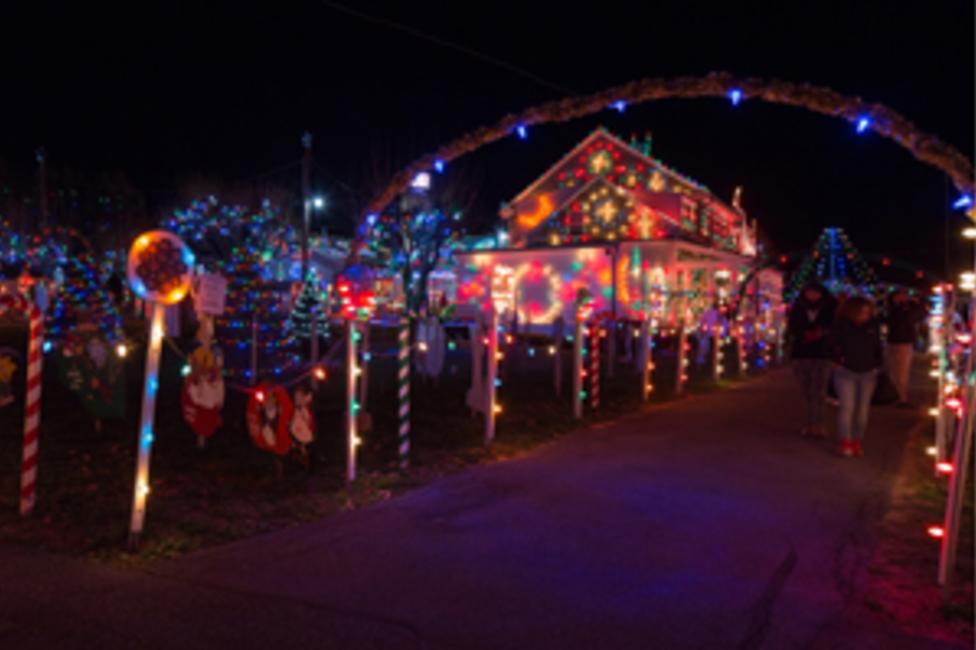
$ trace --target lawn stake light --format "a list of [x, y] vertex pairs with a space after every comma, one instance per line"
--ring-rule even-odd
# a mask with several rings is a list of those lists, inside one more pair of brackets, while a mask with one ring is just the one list
[[128, 282], [136, 295], [152, 304], [152, 311], [147, 349], [145, 377], [138, 437], [138, 454], [129, 533], [129, 546], [133, 549], [137, 548], [144, 523], [146, 511], [146, 498], [149, 492], [149, 472], [153, 434], [155, 405], [158, 388], [159, 361], [162, 344], [165, 306], [178, 304], [189, 293], [194, 257], [191, 251], [177, 236], [165, 231], [151, 231], [138, 236], [130, 250], [127, 272]]
[[646, 316], [641, 321], [639, 334], [640, 338], [639, 365], [641, 372], [641, 383], [642, 387], [641, 392], [642, 401], [647, 401], [653, 390], [652, 376], [653, 366], [652, 356], [653, 336], [652, 319]]
[[689, 345], [687, 339], [687, 330], [686, 326], [683, 322], [679, 327], [676, 336], [676, 365], [675, 388], [676, 395], [682, 395], [688, 379], [687, 368], [689, 362], [688, 357]]
[[25, 314], [29, 320], [28, 346], [24, 414], [24, 435], [20, 489], [19, 513], [23, 516], [27, 516], [33, 511], [35, 500], [35, 490], [38, 456], [43, 354], [43, 315], [38, 307], [19, 294], [5, 294], [0, 297], [0, 314], [9, 309]]
[[[950, 469], [948, 492], [943, 528], [945, 533], [942, 539], [938, 571], [938, 582], [943, 588], [947, 588], [953, 577], [958, 549], [958, 540], [967, 482], [967, 475], [972, 455], [972, 440], [976, 414], [976, 387], [973, 377], [976, 349], [976, 287], [976, 283], [967, 280], [962, 288], [971, 292], [969, 298], [969, 327], [968, 336], [961, 337], [960, 342], [968, 351], [963, 377], [965, 401], [957, 418], [956, 432], [951, 463], [947, 464]], [[976, 221], [976, 211], [969, 209], [966, 214], [970, 219]], [[976, 276], [976, 249], [974, 249], [974, 271], [970, 274], [962, 274]]]
[[491, 302], [489, 307], [488, 320], [487, 383], [486, 388], [488, 392], [487, 406], [485, 410], [485, 445], [491, 444], [495, 436], [495, 419], [497, 414], [502, 409], [497, 405], [498, 363], [500, 354], [498, 347], [498, 321], [512, 307], [514, 300], [514, 269], [507, 266], [499, 265], [494, 268], [492, 276], [491, 289]]
[[586, 354], [585, 344], [586, 334], [586, 321], [590, 319], [593, 312], [592, 297], [586, 289], [581, 289], [577, 291], [576, 302], [576, 314], [575, 323], [573, 365], [572, 369], [573, 377], [573, 412], [576, 419], [582, 418], [583, 408], [583, 402], [586, 396], [584, 388], [584, 381], [586, 374], [584, 367], [584, 358]]
[[345, 274], [338, 279], [336, 285], [340, 297], [341, 315], [346, 321], [346, 405], [347, 471], [347, 482], [352, 483], [356, 478], [357, 448], [362, 442], [357, 433], [357, 416], [361, 407], [357, 399], [357, 385], [362, 371], [359, 364], [358, 345], [363, 335], [358, 331], [357, 320], [368, 322], [375, 308], [375, 298], [371, 288], [368, 274], [360, 267], [353, 266], [346, 270]]
[[710, 338], [712, 362], [711, 361], [713, 380], [716, 382], [720, 381], [723, 369], [722, 334], [722, 329], [721, 324], [717, 323], [711, 326], [712, 329]]

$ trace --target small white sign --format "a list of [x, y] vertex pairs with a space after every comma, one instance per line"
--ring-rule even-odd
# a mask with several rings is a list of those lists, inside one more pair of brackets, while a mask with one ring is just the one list
[[227, 281], [222, 275], [205, 273], [197, 276], [197, 285], [195, 294], [197, 311], [204, 314], [213, 315], [220, 315], [224, 312], [226, 299]]

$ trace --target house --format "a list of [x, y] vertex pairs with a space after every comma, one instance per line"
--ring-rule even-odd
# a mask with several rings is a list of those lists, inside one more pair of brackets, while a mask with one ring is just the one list
[[[585, 287], [594, 298], [594, 309], [619, 319], [638, 320], [650, 314], [664, 327], [699, 323], [701, 314], [710, 308], [726, 304], [741, 291], [754, 294], [761, 286], [774, 295], [752, 303], [779, 303], [780, 274], [767, 270], [752, 275], [757, 253], [756, 228], [741, 207], [739, 190], [728, 205], [703, 185], [670, 168], [650, 154], [650, 138], [628, 143], [599, 127], [502, 208], [500, 215], [507, 227], [510, 248], [457, 253], [457, 303], [489, 307], [491, 279], [500, 265], [514, 269], [515, 308], [519, 322], [529, 326], [548, 326], [557, 318], [572, 321], [574, 298]], [[746, 287], [738, 286], [749, 277]]]

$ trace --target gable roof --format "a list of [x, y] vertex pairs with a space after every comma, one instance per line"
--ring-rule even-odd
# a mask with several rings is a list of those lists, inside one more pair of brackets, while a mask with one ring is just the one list
[[579, 154], [584, 149], [592, 143], [600, 139], [608, 140], [617, 147], [640, 160], [646, 165], [670, 177], [672, 181], [677, 181], [683, 184], [688, 185], [699, 192], [706, 195], [712, 200], [721, 204], [730, 210], [739, 212], [719, 199], [704, 185], [667, 166], [660, 160], [647, 155], [601, 126], [595, 129], [521, 192], [507, 203], [511, 205], [517, 204], [527, 198], [554, 174]]

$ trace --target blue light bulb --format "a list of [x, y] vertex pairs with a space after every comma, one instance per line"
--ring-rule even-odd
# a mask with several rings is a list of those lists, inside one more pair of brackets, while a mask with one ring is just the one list
[[523, 124], [519, 124], [516, 128], [516, 132], [519, 138], [523, 140], [527, 139], [527, 127]]
[[953, 208], [957, 209], [961, 209], [969, 207], [973, 205], [973, 199], [972, 195], [968, 194], [962, 194], [953, 204]]
[[856, 130], [859, 134], [864, 132], [870, 127], [871, 123], [871, 119], [867, 116], [861, 116], [857, 121], [856, 126]]
[[728, 96], [733, 106], [738, 106], [741, 101], [742, 97], [742, 92], [739, 88], [735, 88], [728, 91]]

